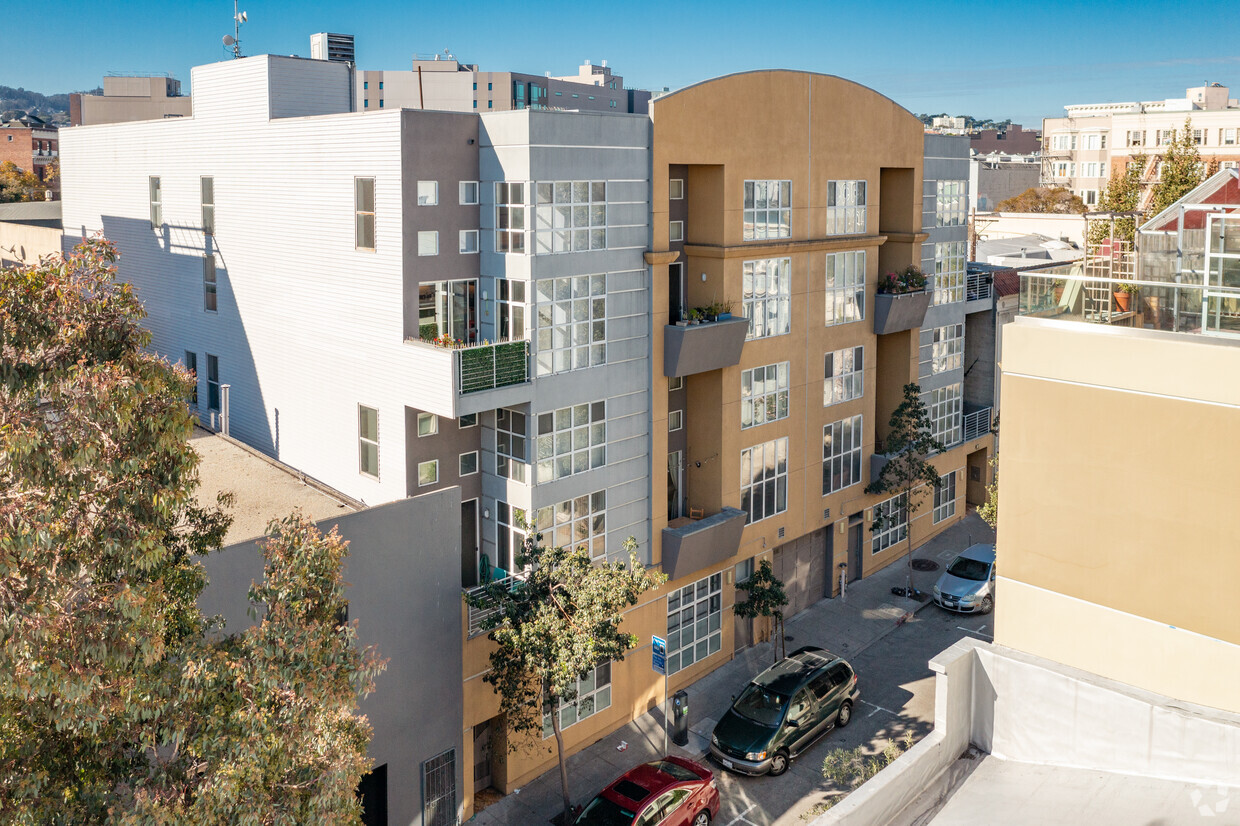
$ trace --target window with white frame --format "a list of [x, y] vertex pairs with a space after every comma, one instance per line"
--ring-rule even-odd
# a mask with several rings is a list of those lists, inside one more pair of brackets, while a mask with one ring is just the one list
[[1205, 145], [1205, 131], [1202, 129], [1192, 129], [1191, 134], [1192, 143], [1196, 145]]
[[684, 377], [669, 377], [668, 382], [668, 388], [669, 392], [673, 392], [681, 390], [684, 388]]
[[215, 223], [214, 202], [214, 191], [213, 178], [205, 176], [200, 178], [201, 214], [203, 231], [205, 235], [213, 235]]
[[214, 254], [208, 254], [203, 256], [203, 275], [204, 311], [217, 312], [217, 274]]
[[537, 460], [536, 481], [540, 483], [562, 478], [604, 466], [606, 462], [606, 418], [604, 400], [564, 408], [538, 415]]
[[707, 658], [721, 649], [722, 601], [722, 573], [715, 573], [670, 593], [667, 598], [667, 674], [673, 674]]
[[785, 362], [757, 367], [741, 371], [741, 428], [745, 429], [785, 418], [789, 415], [789, 382], [790, 362]]
[[1088, 206], [1096, 205], [1098, 201], [1098, 190], [1082, 190], [1081, 195], [1082, 201]]
[[907, 493], [901, 493], [874, 506], [874, 522], [880, 526], [873, 531], [871, 538], [872, 554], [876, 554], [905, 540], [908, 536], [908, 522]]
[[958, 443], [963, 439], [962, 423], [963, 407], [961, 382], [930, 391], [926, 395], [925, 402], [927, 406], [932, 435], [947, 448]]
[[521, 412], [505, 408], [498, 408], [496, 412], [496, 475], [524, 483], [527, 478], [527, 464], [529, 460], [527, 429], [527, 415]]
[[684, 239], [684, 221], [669, 221], [669, 243], [682, 242]]
[[669, 200], [682, 200], [684, 197], [684, 179], [669, 179]]
[[863, 432], [861, 415], [857, 415], [824, 426], [823, 441], [823, 495], [825, 496], [861, 482], [862, 444]]
[[438, 181], [425, 181], [419, 180], [417, 183], [417, 206], [438, 205]]
[[744, 190], [743, 213], [743, 240], [748, 241], [790, 237], [790, 180], [745, 180], [743, 186]]
[[748, 340], [788, 334], [790, 330], [791, 278], [791, 258], [779, 258], [742, 262], [743, 309], [749, 320]]
[[1136, 147], [1143, 146], [1145, 142], [1145, 134], [1144, 130], [1128, 130], [1126, 133], [1126, 140], [1125, 145], [1129, 147]]
[[526, 333], [525, 325], [526, 307], [526, 282], [509, 279], [496, 279], [497, 299], [497, 317], [499, 341], [524, 340]]
[[755, 567], [754, 562], [754, 558], [751, 557], [734, 566], [734, 580], [738, 585], [747, 581], [752, 577]]
[[[363, 405], [359, 405], [359, 429], [358, 433], [359, 447], [359, 472], [375, 478], [379, 478], [379, 449], [378, 416], [377, 409]], [[210, 356], [208, 360], [210, 367]]]
[[928, 354], [928, 369], [923, 371], [923, 375], [931, 375], [959, 369], [963, 366], [964, 328], [962, 323], [935, 328], [932, 333], [931, 344]]
[[940, 485], [934, 490], [933, 523], [939, 523], [955, 515], [956, 509], [956, 472], [952, 471], [940, 477]]
[[606, 556], [605, 540], [606, 536], [606, 492], [602, 490], [583, 495], [539, 509], [534, 516], [535, 531], [541, 534], [550, 547], [583, 548], [593, 560], [601, 559]]
[[1057, 133], [1052, 136], [1052, 149], [1057, 150], [1067, 150], [1074, 147], [1069, 144], [1074, 142], [1068, 133]]
[[856, 346], [835, 351], [825, 354], [824, 381], [824, 407], [859, 398], [864, 394], [864, 346]]
[[[208, 411], [220, 412], [221, 408], [221, 388], [219, 360], [216, 355], [206, 353], [208, 401]], [[377, 425], [375, 431], [377, 435]]]
[[525, 183], [496, 182], [495, 209], [495, 252], [524, 254], [526, 250], [525, 232], [526, 226]]
[[148, 180], [149, 189], [150, 223], [152, 229], [159, 229], [162, 225], [162, 195], [161, 178], [157, 176], [150, 176]]
[[830, 326], [863, 320], [865, 315], [866, 250], [831, 253], [826, 254], [826, 306], [825, 325]]
[[967, 246], [967, 241], [950, 241], [935, 244], [935, 278], [933, 300], [935, 306], [964, 300]]
[[1080, 176], [1090, 178], [1099, 177], [1102, 164], [1098, 162], [1082, 162], [1080, 165]]
[[479, 202], [479, 183], [476, 181], [460, 181], [458, 189], [458, 200], [460, 205], [477, 205]]
[[670, 410], [668, 419], [669, 425], [669, 432], [673, 432], [681, 430], [683, 426], [683, 410]]
[[847, 181], [828, 181], [827, 235], [862, 234], [866, 231], [866, 196], [867, 182], [863, 180]]
[[936, 181], [936, 223], [938, 227], [955, 226], [965, 225], [967, 212], [967, 183], [963, 181]]
[[420, 256], [433, 256], [438, 255], [439, 250], [438, 245], [438, 231], [418, 231], [417, 236], [417, 254]]
[[606, 249], [608, 217], [607, 196], [607, 181], [555, 181], [535, 183], [536, 197], [536, 253], [540, 255], [558, 253]]
[[375, 178], [360, 178], [355, 178], [355, 247], [359, 249], [375, 250], [375, 222], [376, 218], [375, 199]]
[[420, 411], [417, 415], [417, 433], [418, 437], [424, 437], [436, 435], [438, 432], [438, 417], [434, 414]]
[[515, 572], [525, 566], [520, 565], [526, 533], [527, 514], [522, 508], [511, 507], [507, 502], [496, 500], [496, 566], [509, 573]]
[[464, 254], [474, 254], [479, 252], [479, 232], [477, 229], [459, 230], [459, 253]]
[[[611, 663], [607, 662], [598, 666], [579, 679], [577, 685], [577, 698], [571, 702], [560, 702], [558, 710], [561, 731], [610, 707], [611, 703]], [[543, 740], [551, 737], [555, 734], [549, 709], [545, 709], [543, 717]]]
[[458, 475], [463, 477], [476, 474], [478, 471], [478, 463], [479, 451], [471, 451], [459, 454], [458, 461]]
[[439, 461], [436, 459], [418, 463], [417, 468], [419, 487], [437, 484], [439, 480]]
[[1053, 176], [1056, 178], [1067, 178], [1069, 175], [1069, 167], [1068, 162], [1058, 161], [1053, 164]]
[[465, 429], [477, 426], [478, 422], [478, 415], [475, 413], [462, 415], [458, 419], [458, 429]]
[[751, 524], [781, 513], [787, 510], [787, 466], [788, 438], [784, 437], [741, 450], [741, 510], [746, 512], [746, 524]]
[[1236, 145], [1238, 142], [1238, 134], [1240, 130], [1234, 127], [1228, 128], [1220, 128], [1219, 133], [1219, 145]]
[[607, 356], [606, 340], [607, 278], [604, 273], [539, 279], [536, 283], [537, 301], [536, 311], [537, 375], [544, 376], [605, 364]]
[[1161, 146], [1170, 145], [1174, 141], [1176, 133], [1176, 129], [1164, 129], [1156, 130], [1156, 145]]

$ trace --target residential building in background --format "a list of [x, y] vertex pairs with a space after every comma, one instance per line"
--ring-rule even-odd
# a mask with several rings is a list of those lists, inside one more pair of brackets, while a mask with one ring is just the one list
[[[59, 153], [59, 130], [55, 125], [47, 123], [36, 116], [28, 114], [0, 125], [0, 163], [10, 161], [23, 171], [33, 171], [40, 181], [47, 179], [49, 167], [56, 163]], [[53, 193], [59, 192], [59, 182], [54, 180]]]
[[1039, 186], [1041, 167], [1039, 154], [1018, 155], [996, 152], [983, 155], [975, 154], [970, 158], [969, 181], [969, 213], [997, 211], [999, 203]]
[[103, 95], [74, 93], [70, 95], [70, 126], [105, 124], [179, 117], [188, 117], [191, 113], [191, 97], [182, 94], [180, 81], [166, 74], [151, 75], [108, 75], [103, 78]]
[[1191, 122], [1192, 136], [1208, 174], [1218, 168], [1240, 168], [1240, 101], [1231, 97], [1229, 88], [1216, 82], [1186, 89], [1184, 97], [1154, 101], [1066, 105], [1066, 117], [1043, 120], [1042, 184], [1065, 187], [1078, 194], [1089, 208], [1095, 206], [1110, 177], [1122, 173], [1135, 158], [1142, 157], [1142, 192], [1139, 208], [1146, 209], [1160, 174], [1161, 156], [1178, 131], [1184, 130], [1186, 120]]
[[353, 64], [355, 63], [355, 47], [354, 36], [349, 34], [325, 33], [311, 34], [311, 58]]
[[970, 133], [970, 148], [975, 154], [984, 155], [999, 153], [1014, 155], [1028, 155], [1041, 153], [1041, 132], [1026, 130], [1019, 124], [1010, 124], [1002, 129], [980, 129]]
[[62, 251], [61, 203], [57, 201], [36, 201], [0, 204], [0, 267], [36, 264], [42, 258]]

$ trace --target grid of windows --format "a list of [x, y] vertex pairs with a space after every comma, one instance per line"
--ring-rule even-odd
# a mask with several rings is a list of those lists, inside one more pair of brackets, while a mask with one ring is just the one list
[[926, 395], [926, 401], [933, 437], [948, 447], [962, 441], [962, 413], [963, 407], [961, 383], [929, 391]]
[[536, 482], [545, 482], [566, 477], [606, 465], [606, 427], [605, 402], [598, 401], [564, 408], [538, 415], [537, 462]]
[[527, 478], [527, 463], [529, 459], [527, 447], [526, 413], [500, 407], [496, 412], [496, 475], [519, 482], [525, 482]]
[[899, 543], [908, 537], [908, 522], [907, 493], [902, 493], [874, 506], [875, 523], [881, 526], [871, 534], [872, 553], [876, 554]]
[[495, 187], [495, 229], [495, 251], [503, 253], [524, 253], [526, 249], [525, 236], [526, 222], [525, 183], [496, 182]]
[[721, 647], [721, 622], [722, 612], [721, 597], [722, 573], [715, 573], [668, 595], [667, 644], [667, 674], [673, 674], [719, 651]]
[[956, 509], [956, 474], [954, 471], [940, 476], [940, 484], [934, 492], [933, 522], [938, 523], [955, 515]]
[[375, 249], [375, 178], [355, 178], [355, 247], [359, 249]]
[[162, 196], [161, 179], [157, 176], [150, 176], [149, 181], [150, 221], [151, 229], [159, 229], [162, 225]]
[[204, 310], [212, 312], [217, 311], [217, 276], [215, 259], [213, 253], [203, 256], [203, 276]]
[[537, 326], [537, 375], [542, 376], [606, 364], [606, 315], [607, 307], [605, 274], [540, 279], [536, 282], [537, 298], [536, 316]]
[[743, 240], [747, 241], [790, 237], [790, 180], [745, 180], [744, 185]]
[[861, 482], [862, 442], [863, 432], [861, 414], [829, 424], [824, 427], [823, 442], [823, 496], [827, 495]]
[[863, 320], [865, 316], [866, 251], [860, 250], [826, 254], [826, 306], [825, 325], [830, 326]]
[[749, 320], [748, 340], [787, 334], [790, 332], [791, 258], [778, 258], [743, 262], [743, 309]]
[[[378, 431], [378, 416], [377, 409], [359, 404], [359, 471], [363, 474], [378, 478], [379, 474]], [[419, 465], [419, 483], [422, 484], [421, 480], [422, 470]], [[207, 357], [210, 365], [211, 357]]]
[[967, 248], [965, 240], [935, 243], [935, 279], [933, 301], [935, 306], [964, 300], [965, 290], [965, 265]]
[[861, 180], [853, 181], [828, 181], [827, 235], [858, 234], [866, 232], [866, 181]]
[[[559, 704], [560, 729], [563, 730], [611, 706], [611, 663], [607, 662], [596, 667], [577, 681], [577, 697], [573, 702]], [[543, 715], [543, 739], [553, 737], [554, 731], [549, 708]]]
[[607, 245], [607, 183], [603, 181], [557, 181], [536, 183], [536, 253], [543, 254], [605, 249]]
[[929, 353], [928, 368], [922, 371], [924, 375], [931, 375], [958, 369], [963, 366], [964, 335], [964, 324], [955, 324], [933, 329], [932, 341]]
[[789, 415], [789, 378], [790, 362], [786, 362], [757, 367], [742, 371], [741, 376], [742, 391], [741, 402], [741, 425], [743, 429], [785, 418]]
[[563, 547], [582, 548], [594, 559], [600, 559], [606, 556], [605, 542], [606, 532], [606, 491], [598, 491], [591, 494], [586, 494], [540, 509], [535, 513], [534, 522], [536, 529], [551, 547]]
[[746, 524], [750, 524], [786, 511], [787, 507], [787, 468], [788, 438], [784, 437], [741, 450], [741, 510], [746, 511]]
[[936, 188], [936, 223], [938, 227], [959, 226], [965, 225], [967, 212], [967, 186], [965, 181], [937, 181]]
[[204, 234], [209, 235], [214, 235], [214, 190], [212, 177], [202, 177], [200, 180], [202, 225]]
[[858, 346], [827, 353], [825, 357], [824, 380], [824, 407], [862, 397], [864, 390], [864, 347]]

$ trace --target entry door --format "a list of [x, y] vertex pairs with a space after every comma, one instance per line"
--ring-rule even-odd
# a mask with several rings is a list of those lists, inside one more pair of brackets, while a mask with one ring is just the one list
[[849, 525], [848, 556], [849, 560], [848, 577], [850, 582], [858, 580], [862, 577], [862, 570], [864, 531], [863, 518], [862, 513], [857, 513], [850, 516]]
[[668, 503], [668, 518], [669, 522], [680, 517], [683, 513], [683, 484], [682, 451], [675, 451], [668, 454], [667, 491]]
[[462, 587], [471, 587], [478, 584], [479, 551], [477, 511], [478, 499], [461, 502], [460, 536], [461, 554]]
[[683, 319], [685, 303], [684, 263], [671, 263], [669, 267], [669, 324]]
[[492, 785], [491, 770], [491, 719], [474, 727], [474, 789], [475, 793], [488, 788]]

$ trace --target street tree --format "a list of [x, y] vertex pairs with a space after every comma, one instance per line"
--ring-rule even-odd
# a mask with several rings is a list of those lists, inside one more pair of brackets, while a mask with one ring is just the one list
[[[340, 679], [350, 682], [353, 706], [374, 664], [371, 652], [357, 668], [352, 633], [337, 627], [338, 594], [323, 583], [338, 582], [341, 548], [305, 535], [293, 554], [269, 551], [267, 575], [252, 594], [268, 612], [258, 628], [226, 637], [196, 606], [207, 579], [198, 557], [220, 547], [228, 527], [227, 496], [206, 507], [196, 502], [198, 456], [188, 442], [194, 426], [184, 401], [193, 389], [189, 374], [146, 351], [151, 335], [139, 324], [145, 313], [128, 285], [115, 280], [116, 250], [103, 239], [89, 239], [72, 254], [47, 259], [37, 266], [0, 270], [0, 799], [5, 816], [22, 823], [213, 823], [238, 821], [221, 791], [244, 765], [253, 783], [244, 817], [256, 823], [292, 822], [282, 812], [332, 815], [351, 803], [354, 789], [335, 771], [293, 771], [291, 756], [314, 753], [356, 775], [360, 722], [338, 703]], [[282, 525], [274, 542], [301, 535]], [[322, 704], [320, 713], [297, 704], [302, 702]], [[290, 799], [312, 801], [289, 809]]]
[[769, 560], [763, 560], [756, 571], [745, 581], [736, 585], [736, 589], [747, 594], [745, 601], [736, 601], [734, 605], [734, 615], [744, 618], [766, 617], [772, 618], [774, 635], [773, 646], [774, 662], [778, 662], [781, 656], [780, 651], [786, 656], [786, 647], [784, 639], [783, 609], [788, 603], [783, 582], [775, 576]]
[[1191, 119], [1186, 119], [1183, 129], [1176, 132], [1161, 159], [1160, 176], [1153, 188], [1150, 209], [1150, 215], [1157, 215], [1204, 181], [1204, 170], [1193, 134]]
[[928, 458], [945, 450], [943, 443], [935, 437], [918, 383], [908, 383], [903, 386], [903, 399], [889, 418], [889, 432], [883, 441], [884, 453], [890, 459], [866, 488], [866, 493], [895, 495], [886, 503], [875, 507], [871, 530], [878, 533], [903, 522], [909, 545], [907, 594], [912, 595], [912, 536], [911, 527], [913, 515], [921, 506], [927, 493], [938, 489], [942, 484], [938, 471]]
[[636, 604], [641, 594], [666, 582], [666, 574], [646, 570], [637, 558], [635, 538], [625, 541], [629, 562], [593, 563], [585, 549], [543, 546], [541, 535], [526, 524], [527, 533], [517, 563], [526, 568], [522, 580], [484, 584], [480, 595], [468, 597], [476, 607], [496, 607], [481, 626], [496, 645], [490, 656], [490, 670], [483, 679], [495, 689], [509, 731], [522, 736], [509, 738], [510, 749], [537, 748], [544, 736], [546, 716], [556, 742], [564, 810], [564, 824], [571, 820], [571, 804], [559, 710], [577, 701], [579, 682], [600, 665], [623, 660], [625, 653], [638, 645], [638, 638], [620, 629], [624, 611]]
[[1080, 197], [1063, 187], [1033, 187], [996, 205], [996, 211], [1003, 212], [1073, 214], [1083, 214], [1089, 210]]

